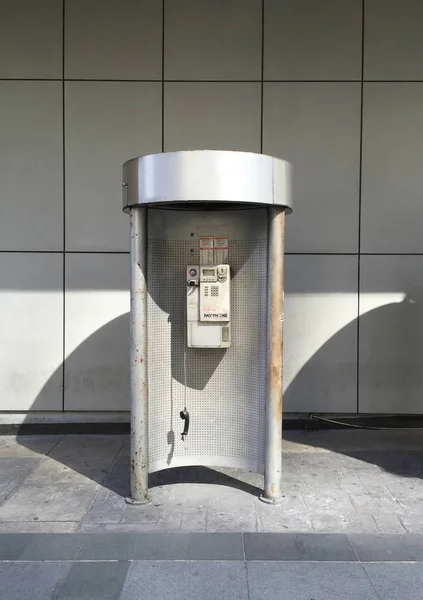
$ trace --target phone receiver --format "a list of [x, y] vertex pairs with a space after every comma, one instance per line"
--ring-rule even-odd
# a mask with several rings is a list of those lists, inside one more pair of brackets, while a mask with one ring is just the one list
[[180, 412], [180, 418], [185, 421], [184, 422], [184, 429], [181, 435], [183, 441], [185, 440], [185, 436], [189, 435], [188, 434], [189, 428], [189, 412], [185, 409], [181, 411]]

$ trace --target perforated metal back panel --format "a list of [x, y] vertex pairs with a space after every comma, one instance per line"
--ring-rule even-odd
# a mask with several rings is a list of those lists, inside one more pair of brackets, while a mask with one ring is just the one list
[[[266, 263], [267, 259], [266, 214], [262, 209], [220, 213], [164, 211], [149, 209], [148, 277], [149, 297], [149, 446], [151, 471], [173, 466], [190, 465], [229, 466], [262, 472], [264, 455], [265, 347], [266, 315]], [[186, 265], [199, 263], [199, 235], [229, 235], [229, 263], [231, 267], [231, 308], [232, 346], [228, 349], [195, 349], [186, 347]], [[180, 440], [183, 423], [178, 413], [186, 406], [190, 415], [190, 429], [185, 441]]]

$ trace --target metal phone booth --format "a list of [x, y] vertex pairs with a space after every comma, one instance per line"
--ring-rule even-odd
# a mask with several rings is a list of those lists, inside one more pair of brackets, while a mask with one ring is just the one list
[[264, 474], [263, 500], [276, 503], [281, 499], [282, 454], [282, 403], [284, 230], [285, 214], [292, 211], [291, 188], [291, 166], [285, 161], [265, 155], [242, 152], [204, 150], [163, 153], [134, 158], [123, 165], [123, 208], [130, 216], [131, 305], [130, 336], [131, 418], [131, 495], [127, 502], [139, 504], [149, 501], [148, 473], [171, 467], [190, 465], [234, 467]]

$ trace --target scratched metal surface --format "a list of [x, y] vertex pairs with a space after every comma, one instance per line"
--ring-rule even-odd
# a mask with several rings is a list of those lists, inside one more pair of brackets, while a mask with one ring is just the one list
[[[149, 453], [150, 471], [174, 466], [189, 465], [227, 466], [262, 472], [264, 456], [264, 413], [265, 391], [267, 222], [264, 209], [207, 213], [168, 211], [150, 209], [148, 221], [149, 233], [148, 261], [149, 313]], [[223, 235], [229, 235], [229, 262], [232, 272], [231, 295], [232, 317], [232, 347], [226, 350], [186, 348], [185, 317], [186, 265], [199, 263], [198, 236], [203, 235]], [[180, 439], [184, 424], [178, 413], [186, 406], [190, 414], [190, 430], [185, 442]], [[186, 389], [184, 364], [186, 364]]]

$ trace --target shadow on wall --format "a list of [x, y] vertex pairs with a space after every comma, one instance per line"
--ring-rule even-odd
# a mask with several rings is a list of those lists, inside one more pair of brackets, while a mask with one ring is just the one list
[[[391, 304], [369, 311], [360, 318], [360, 370], [361, 412], [378, 413], [421, 413], [423, 405], [423, 371], [421, 367], [423, 359], [423, 301], [414, 295], [407, 297], [401, 302]], [[85, 394], [90, 394], [90, 386], [94, 386], [100, 377], [104, 378], [104, 383], [115, 396], [115, 406], [119, 406], [119, 400], [125, 399], [125, 406], [121, 405], [121, 410], [128, 410], [129, 403], [129, 314], [125, 314], [111, 321], [82, 343], [65, 361], [66, 380], [76, 391], [80, 385]], [[332, 365], [345, 351], [346, 344], [356, 337], [357, 322], [353, 321], [327, 341], [300, 370], [285, 393], [284, 403], [293, 410], [298, 399], [313, 388], [313, 396], [324, 403], [334, 377]], [[53, 457], [64, 465], [85, 476], [101, 483], [116, 493], [127, 495], [129, 487], [129, 445], [122, 439], [123, 447], [119, 456], [109, 472], [94, 468], [99, 454], [90, 456], [82, 452], [68, 457], [65, 453]], [[348, 449], [348, 445], [339, 451], [348, 456], [354, 457], [405, 477], [423, 477], [423, 452], [397, 451], [395, 459], [387, 458], [386, 450], [359, 451]], [[199, 468], [177, 468], [153, 474], [151, 478], [151, 486], [177, 482], [193, 482], [216, 483], [238, 487], [253, 494], [258, 491], [251, 486], [211, 469]], [[58, 368], [34, 402], [32, 409], [39, 410], [44, 391], [61, 377], [63, 368]], [[310, 431], [310, 444], [332, 449], [326, 436], [320, 436]], [[295, 439], [295, 433], [286, 429], [283, 436], [287, 439]], [[109, 368], [109, 363], [122, 365], [118, 371]], [[22, 444], [31, 446], [31, 439], [21, 439]], [[84, 376], [74, 374], [81, 372], [81, 365], [85, 365]], [[218, 363], [211, 365], [210, 377]], [[178, 371], [174, 376], [181, 377]]]

